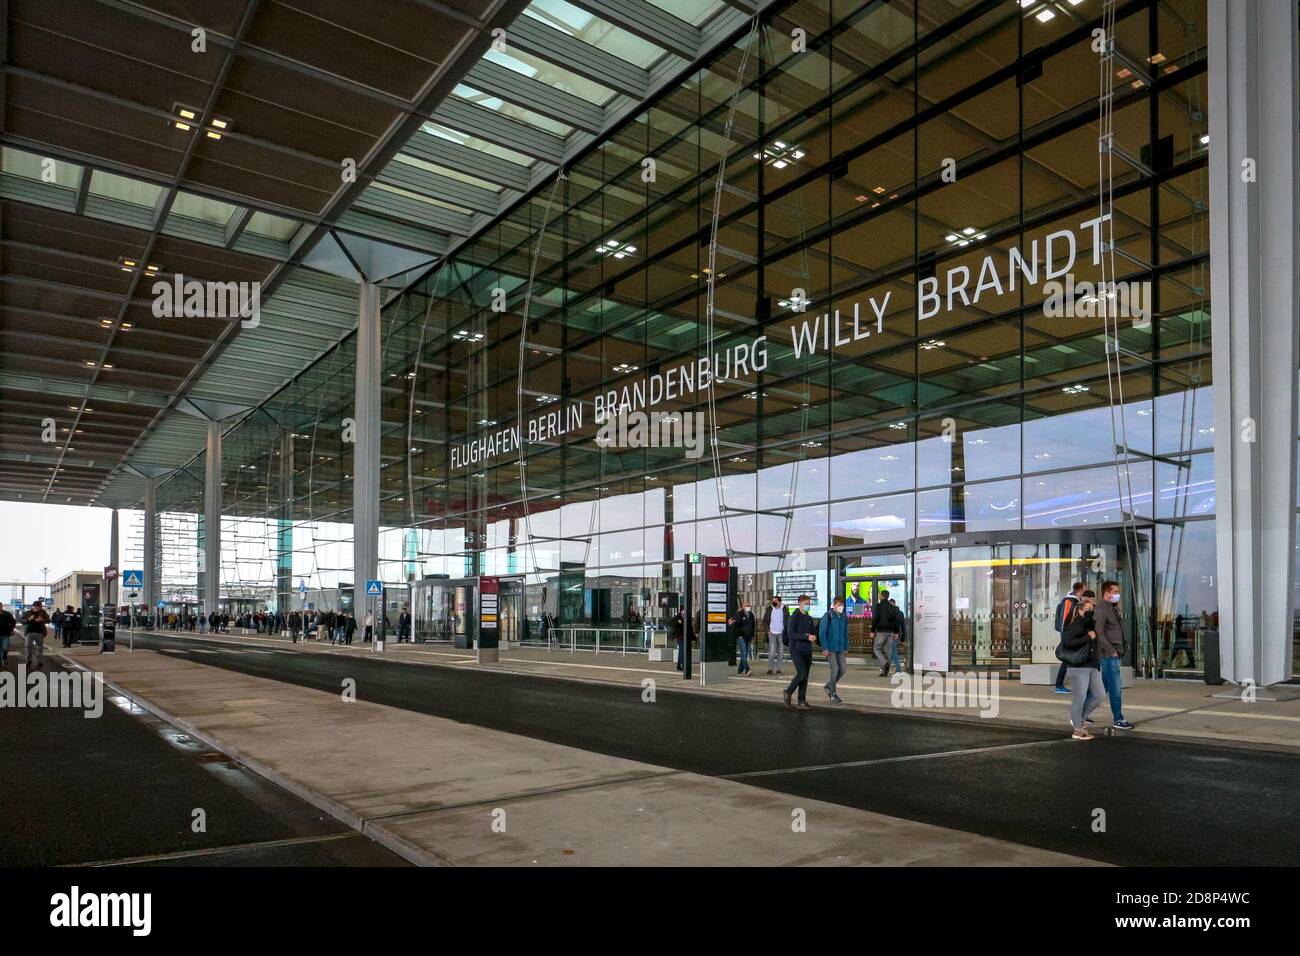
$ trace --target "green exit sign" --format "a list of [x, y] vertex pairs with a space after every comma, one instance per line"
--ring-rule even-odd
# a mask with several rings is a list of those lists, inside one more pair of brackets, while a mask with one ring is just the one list
[[701, 554], [697, 552], [691, 552], [689, 556], [690, 563], [695, 564], [701, 563]]

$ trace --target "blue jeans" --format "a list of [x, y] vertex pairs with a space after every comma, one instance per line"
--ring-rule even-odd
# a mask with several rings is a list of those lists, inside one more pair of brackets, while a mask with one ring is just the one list
[[1117, 722], [1123, 721], [1122, 704], [1122, 692], [1121, 659], [1117, 657], [1106, 657], [1101, 660], [1101, 676], [1104, 688], [1108, 697], [1113, 719]]
[[740, 637], [740, 652], [738, 656], [738, 674], [748, 673], [750, 669], [749, 661], [752, 654], [752, 638]]

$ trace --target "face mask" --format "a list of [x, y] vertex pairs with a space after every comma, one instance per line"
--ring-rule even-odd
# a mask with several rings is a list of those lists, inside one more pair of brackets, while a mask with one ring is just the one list
[[1107, 598], [1108, 602], [1115, 604], [1119, 603], [1121, 599], [1121, 595], [1119, 592], [1115, 592]]
[[743, 609], [744, 613], [750, 613], [751, 608], [749, 606], [745, 606]]
[[803, 603], [800, 607], [800, 611], [806, 614], [809, 610], [809, 605]]

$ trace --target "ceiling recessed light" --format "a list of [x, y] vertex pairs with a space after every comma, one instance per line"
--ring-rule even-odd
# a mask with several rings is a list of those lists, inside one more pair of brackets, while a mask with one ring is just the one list
[[1055, 12], [1048, 7], [1044, 7], [1035, 14], [1035, 18], [1041, 22], [1046, 23], [1055, 18]]

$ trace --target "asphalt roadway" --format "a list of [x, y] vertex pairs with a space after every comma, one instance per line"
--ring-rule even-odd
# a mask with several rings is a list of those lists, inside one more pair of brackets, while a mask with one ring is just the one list
[[[104, 865], [203, 866], [334, 865], [407, 865], [404, 860], [338, 821], [224, 757], [106, 689], [101, 717], [87, 720], [82, 711], [64, 707], [35, 709], [7, 708], [0, 711], [0, 782], [3, 798], [0, 820], [0, 866]], [[6, 670], [14, 672], [22, 650], [11, 652]], [[46, 667], [62, 669], [47, 648]]]
[[[1143, 738], [1141, 731], [1087, 743], [1071, 742], [1067, 725], [1059, 732], [892, 713], [870, 713], [820, 706], [808, 713], [786, 709], [775, 689], [771, 703], [673, 692], [673, 681], [660, 681], [655, 704], [643, 703], [639, 685], [620, 686], [462, 667], [428, 666], [379, 657], [240, 647], [237, 642], [137, 633], [136, 644], [210, 666], [337, 693], [345, 678], [354, 678], [359, 699], [666, 767], [733, 779], [790, 794], [850, 806], [1122, 865], [1300, 865], [1300, 826], [1295, 817], [1300, 758], [1291, 754]], [[179, 792], [197, 784], [193, 774], [174, 788]], [[220, 653], [189, 654], [196, 647], [220, 649]]]

